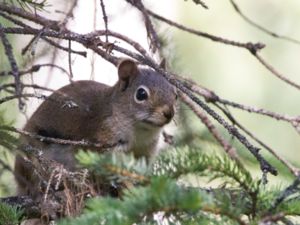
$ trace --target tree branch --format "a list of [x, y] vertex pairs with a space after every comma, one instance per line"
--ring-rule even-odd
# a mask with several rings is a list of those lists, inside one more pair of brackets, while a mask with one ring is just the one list
[[[22, 95], [22, 91], [20, 78], [19, 69], [17, 65], [17, 63], [13, 54], [13, 52], [12, 47], [7, 38], [2, 25], [0, 23], [0, 35], [5, 51], [7, 57], [10, 64], [12, 70], [12, 74], [15, 80], [15, 94], [18, 96], [21, 96]], [[18, 99], [19, 105], [19, 109], [22, 110], [24, 106], [24, 104], [23, 100], [19, 97]]]

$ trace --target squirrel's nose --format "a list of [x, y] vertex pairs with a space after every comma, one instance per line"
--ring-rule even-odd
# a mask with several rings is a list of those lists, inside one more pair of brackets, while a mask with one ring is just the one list
[[173, 118], [174, 114], [174, 110], [173, 107], [165, 107], [163, 111], [163, 114], [168, 121], [169, 121]]

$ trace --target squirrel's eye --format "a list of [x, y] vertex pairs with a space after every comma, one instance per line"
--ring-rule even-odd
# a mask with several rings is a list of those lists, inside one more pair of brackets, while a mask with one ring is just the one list
[[144, 86], [139, 87], [136, 91], [135, 96], [135, 101], [138, 103], [140, 103], [148, 99], [149, 95], [149, 89]]

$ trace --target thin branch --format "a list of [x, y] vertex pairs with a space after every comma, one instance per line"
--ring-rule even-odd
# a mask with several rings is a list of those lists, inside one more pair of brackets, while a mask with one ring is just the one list
[[[92, 52], [90, 63], [91, 68], [90, 79], [91, 80], [95, 80], [95, 66], [96, 56], [95, 52]], [[94, 5], [93, 9], [94, 7], [93, 16], [93, 30], [96, 30], [97, 28], [97, 21], [98, 9], [97, 5], [98, 0], [94, 0], [93, 5]]]
[[151, 48], [153, 53], [154, 53], [161, 48], [161, 46], [157, 32], [155, 30], [151, 20], [149, 17], [148, 11], [147, 10], [143, 4], [141, 0], [125, 0], [129, 3], [140, 10], [144, 18], [147, 35], [150, 41], [150, 50]]
[[[29, 88], [38, 89], [46, 91], [53, 92], [58, 91], [50, 88], [49, 88], [34, 84], [23, 84], [21, 85], [25, 88]], [[0, 85], [0, 91], [4, 89], [6, 89], [10, 87], [15, 87], [15, 84], [13, 83], [10, 83], [6, 84]]]
[[[193, 0], [193, 1], [197, 6], [198, 4], [202, 6], [203, 8], [208, 9], [208, 7], [205, 2], [204, 2], [201, 0]], [[188, 0], [184, 0], [186, 1]]]
[[236, 222], [240, 225], [250, 225], [248, 224], [239, 217], [235, 215], [232, 213], [229, 212], [231, 211], [226, 211], [216, 207], [206, 206], [205, 205], [200, 209], [205, 212], [210, 213], [217, 215], [223, 215], [231, 219]]
[[281, 80], [290, 85], [293, 87], [294, 87], [299, 90], [300, 90], [300, 85], [298, 84], [297, 84], [284, 76], [285, 75], [280, 74], [274, 67], [266, 62], [260, 55], [256, 53], [255, 55], [254, 53], [254, 55], [262, 65], [274, 75]]
[[229, 156], [229, 157], [233, 159], [238, 160], [238, 156], [236, 152], [236, 149], [231, 145], [230, 145], [228, 141], [224, 139], [216, 128], [206, 115], [203, 112], [200, 108], [199, 109], [192, 100], [184, 94], [179, 92], [181, 94], [179, 95], [182, 101], [189, 106], [192, 110], [198, 117], [208, 129], [213, 136], [217, 141], [222, 146], [225, 151]]
[[0, 11], [3, 11], [8, 13], [9, 14], [15, 15], [24, 19], [31, 21], [40, 25], [44, 27], [58, 31], [60, 30], [59, 22], [54, 20], [47, 19], [35, 13], [34, 14], [26, 11], [21, 8], [20, 8], [5, 4], [6, 3], [0, 3]]
[[65, 17], [61, 23], [61, 27], [65, 28], [69, 21], [69, 19], [74, 17], [74, 11], [77, 6], [78, 2], [78, 0], [73, 0], [73, 2]]
[[229, 0], [232, 5], [234, 9], [247, 23], [261, 31], [275, 38], [277, 38], [294, 43], [295, 44], [300, 44], [300, 41], [289, 37], [288, 36], [280, 35], [272, 31], [271, 31], [264, 27], [258, 24], [245, 15], [237, 4], [234, 0]]
[[[38, 36], [57, 49], [57, 48], [63, 50], [67, 52], [69, 52], [69, 49], [60, 45], [57, 43], [48, 38], [42, 36], [42, 34], [44, 31], [44, 29], [42, 29], [40, 33], [34, 35], [34, 36], [33, 40], [29, 43], [28, 48], [30, 45], [36, 38]], [[10, 16], [5, 14], [5, 13], [0, 12], [0, 16], [1, 16], [9, 21], [10, 21], [19, 26], [26, 28], [31, 29], [31, 27], [22, 22], [21, 21], [14, 18]], [[86, 51], [79, 51], [71, 50], [72, 53], [80, 55], [84, 57], [86, 57], [87, 54]], [[24, 54], [27, 50], [27, 48], [25, 48], [22, 50], [22, 54]]]
[[[15, 80], [15, 84], [16, 84], [15, 89], [15, 93], [18, 97], [19, 95], [20, 97], [22, 93], [21, 82], [19, 72], [19, 67], [18, 69], [17, 63], [13, 54], [13, 50], [11, 45], [7, 38], [2, 25], [0, 23], [0, 35], [5, 51], [5, 53], [7, 57], [10, 64], [12, 70], [12, 74]], [[23, 100], [19, 97], [18, 100], [19, 105], [19, 109], [22, 110], [24, 106], [24, 104]]]
[[34, 35], [34, 36], [24, 48], [22, 49], [21, 54], [24, 55], [25, 55], [28, 50], [31, 49], [31, 55], [33, 56], [35, 55], [35, 51], [33, 49], [37, 48], [35, 47], [37, 44], [43, 33], [45, 29], [44, 27], [38, 34]]
[[298, 128], [300, 121], [300, 117], [298, 116], [291, 116], [278, 113], [267, 110], [266, 109], [249, 106], [238, 103], [224, 99], [223, 99], [214, 92], [191, 81], [190, 80], [182, 79], [187, 87], [194, 92], [204, 97], [207, 102], [217, 103], [217, 102], [222, 104], [228, 106], [236, 108], [252, 113], [254, 113], [262, 115], [267, 116], [274, 119], [279, 120], [285, 121], [289, 123], [294, 127], [295, 127], [298, 133], [300, 133], [299, 129]]
[[89, 38], [96, 38], [97, 36], [101, 36], [106, 35], [106, 33], [111, 36], [119, 39], [125, 42], [130, 45], [138, 51], [142, 55], [147, 57], [149, 61], [151, 58], [151, 57], [145, 49], [137, 42], [131, 39], [130, 39], [126, 36], [116, 32], [110, 30], [106, 31], [100, 30], [96, 30], [96, 31], [86, 34], [86, 37]]
[[299, 169], [295, 167], [290, 163], [286, 160], [277, 154], [276, 151], [262, 141], [258, 138], [251, 132], [236, 120], [228, 110], [226, 110], [218, 105], [219, 104], [215, 104], [227, 117], [231, 122], [242, 130], [250, 137], [260, 145], [268, 151], [284, 165], [285, 165], [294, 176], [298, 176], [300, 171]]
[[68, 62], [70, 77], [69, 76], [69, 80], [71, 83], [74, 77], [72, 68], [72, 64], [71, 51], [71, 40], [69, 40], [68, 43], [68, 50], [69, 48], [68, 55]]
[[53, 46], [57, 49], [64, 50], [62, 51], [70, 52], [74, 54], [81, 55], [79, 56], [87, 57], [87, 52], [85, 51], [79, 51], [67, 48], [63, 46], [62, 46], [48, 38], [44, 37], [41, 38], [43, 39], [48, 43]]
[[[70, 32], [64, 31], [64, 33], [60, 33], [56, 31], [50, 30], [49, 30], [44, 33], [45, 36], [58, 38], [62, 39], [71, 40], [75, 41], [81, 44], [85, 47], [92, 50], [105, 59], [115, 65], [117, 65], [119, 60], [118, 59], [118, 58], [107, 53], [107, 52], [100, 49], [98, 47], [95, 43], [93, 43], [94, 39], [86, 37], [85, 35], [79, 34], [72, 32]], [[5, 28], [5, 33], [18, 34], [24, 34], [33, 35], [35, 34], [40, 31], [38, 29], [30, 28], [31, 29], [23, 28]]]
[[108, 43], [108, 33], [107, 35], [108, 27], [108, 21], [105, 8], [104, 1], [105, 0], [100, 0], [100, 4], [102, 11], [102, 17], [104, 22], [106, 34], [105, 36], [106, 40], [106, 43]]
[[1, 12], [0, 10], [0, 16], [13, 23], [16, 25], [21, 26], [19, 27], [24, 27], [29, 28], [29, 26], [22, 22], [23, 21], [18, 20], [11, 16], [6, 14], [5, 12]]
[[236, 46], [237, 47], [244, 48], [250, 51], [251, 53], [256, 52], [260, 50], [265, 47], [265, 45], [261, 43], [253, 43], [249, 42], [245, 43], [235, 41], [216, 36], [197, 30], [190, 28], [187, 27], [161, 16], [148, 9], [147, 10], [148, 14], [157, 19], [179, 29], [195, 35], [207, 38], [213, 41], [222, 43], [228, 45]]
[[7, 97], [0, 98], [0, 105], [9, 101], [22, 98], [31, 98], [44, 99], [42, 100], [46, 99], [46, 96], [42, 95], [33, 94], [29, 93], [26, 94], [16, 95], [7, 96]]
[[[48, 41], [47, 42], [55, 47], [53, 52], [52, 54], [51, 63], [54, 64], [56, 60], [58, 54], [58, 49], [60, 49], [69, 53], [70, 51], [73, 53], [79, 53], [79, 51], [75, 51], [69, 48], [64, 47], [60, 45], [61, 39], [58, 40], [58, 43], [55, 42], [49, 39], [45, 38], [44, 40]], [[66, 30], [67, 25], [69, 22], [74, 16], [74, 11], [77, 6], [78, 2], [78, 0], [73, 0], [72, 4], [61, 23], [61, 30]], [[47, 81], [46, 79], [45, 84], [48, 84], [50, 81], [52, 77], [53, 76], [48, 76]], [[83, 53], [82, 56], [86, 57], [87, 55], [87, 53], [85, 52], [81, 52]], [[50, 75], [53, 71], [52, 67], [49, 72]], [[69, 80], [70, 80], [71, 75], [70, 73]]]
[[23, 130], [9, 126], [0, 126], [0, 129], [5, 130], [27, 136], [31, 138], [36, 139], [42, 142], [49, 142], [57, 144], [66, 145], [77, 146], [89, 148], [95, 148], [100, 149], [104, 152], [116, 147], [116, 146], [126, 144], [125, 142], [121, 142], [110, 144], [102, 143], [98, 142], [96, 143], [84, 140], [71, 140], [56, 138], [48, 137], [40, 135]]
[[[38, 64], [34, 65], [30, 68], [26, 70], [19, 71], [19, 74], [20, 76], [28, 74], [39, 71], [41, 67], [49, 67], [56, 68], [67, 74], [69, 76], [67, 69], [66, 71], [63, 67], [53, 64], [47, 63], [45, 64]], [[3, 76], [5, 76], [12, 75], [12, 71], [1, 71], [0, 73], [0, 77]]]
[[271, 207], [271, 208], [267, 211], [271, 213], [274, 210], [286, 199], [293, 194], [300, 191], [300, 175], [298, 175], [298, 176], [290, 186], [289, 186], [284, 190], [281, 193], [275, 200]]
[[285, 121], [291, 123], [295, 122], [296, 121], [300, 121], [300, 120], [299, 116], [290, 116], [281, 114], [264, 109], [260, 108], [257, 108], [252, 106], [248, 106], [237, 103], [223, 99], [218, 99], [218, 102], [222, 103], [222, 104], [230, 106], [236, 108], [252, 113], [254, 113], [270, 117], [274, 119], [279, 120]]

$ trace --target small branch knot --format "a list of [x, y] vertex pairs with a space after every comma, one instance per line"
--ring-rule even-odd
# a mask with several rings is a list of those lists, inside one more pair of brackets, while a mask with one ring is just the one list
[[209, 103], [213, 103], [218, 102], [220, 98], [219, 97], [219, 96], [215, 94], [215, 93], [211, 91], [209, 96], [204, 96], [206, 102]]
[[250, 42], [246, 43], [246, 48], [252, 53], [250, 54], [256, 55], [257, 52], [265, 47], [265, 44], [261, 43], [258, 43], [260, 42], [254, 44]]

